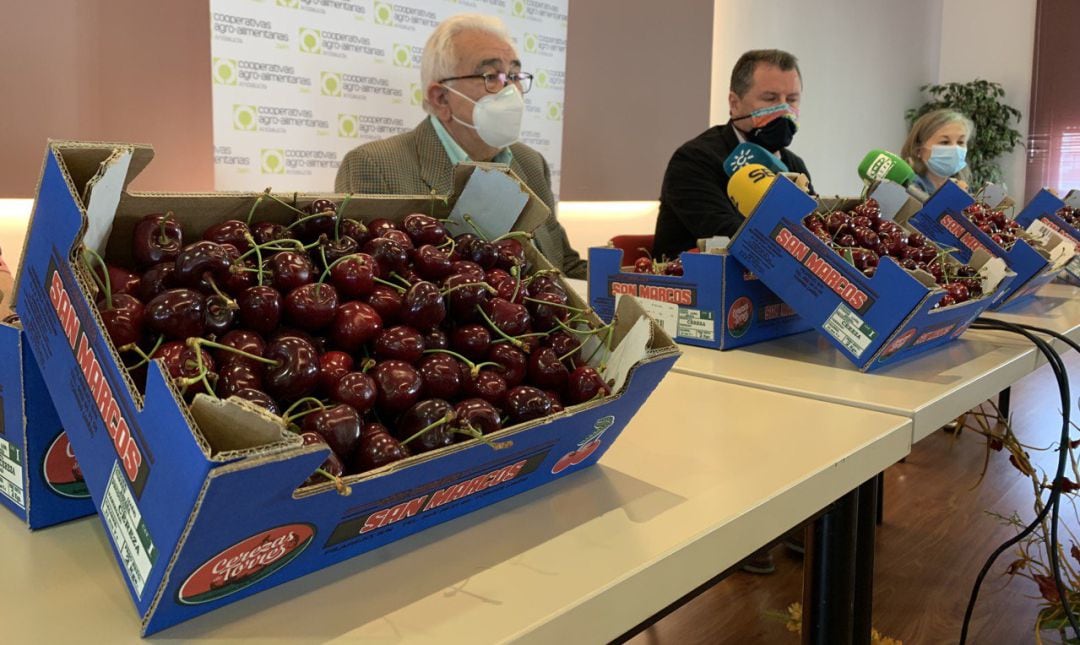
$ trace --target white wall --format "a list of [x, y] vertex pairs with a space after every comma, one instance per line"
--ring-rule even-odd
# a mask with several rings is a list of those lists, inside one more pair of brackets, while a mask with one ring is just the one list
[[[859, 162], [870, 149], [884, 148], [898, 153], [907, 132], [903, 111], [920, 103], [919, 86], [938, 80], [942, 0], [818, 0], [810, 3], [803, 0], [715, 0], [710, 124], [721, 124], [728, 120], [727, 96], [731, 69], [740, 54], [749, 49], [776, 48], [787, 50], [799, 58], [805, 86], [799, 131], [790, 148], [805, 159], [818, 193], [852, 195], [862, 189], [856, 170]], [[983, 33], [988, 46], [1000, 46], [1004, 31]], [[1007, 5], [1011, 0], [997, 0], [995, 4]], [[978, 4], [977, 0], [963, 0], [970, 5]]]
[[[942, 33], [949, 35], [942, 41], [938, 77], [940, 82], [965, 82], [980, 78], [1001, 83], [1005, 90], [1004, 102], [1021, 111], [1023, 120], [1013, 126], [1022, 133], [1024, 143], [1028, 138], [1036, 17], [1036, 0], [945, 0], [941, 20]], [[1006, 183], [1012, 194], [1023, 196], [1026, 169], [1026, 151], [1020, 147], [1000, 160]]]

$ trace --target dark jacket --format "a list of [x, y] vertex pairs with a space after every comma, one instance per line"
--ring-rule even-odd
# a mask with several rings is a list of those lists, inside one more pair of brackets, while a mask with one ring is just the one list
[[[723, 166], [725, 159], [740, 142], [730, 121], [722, 126], [714, 126], [681, 146], [673, 155], [666, 170], [661, 189], [659, 214], [656, 222], [653, 257], [672, 259], [682, 252], [694, 248], [698, 239], [716, 236], [732, 236], [744, 220], [727, 196], [728, 177]], [[782, 149], [779, 156], [791, 172], [809, 174], [802, 159], [787, 149]]]

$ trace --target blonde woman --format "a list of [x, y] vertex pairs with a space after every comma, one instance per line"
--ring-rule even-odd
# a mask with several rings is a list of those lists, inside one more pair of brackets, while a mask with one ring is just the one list
[[973, 122], [962, 113], [948, 109], [939, 109], [924, 114], [913, 125], [901, 150], [901, 155], [917, 173], [915, 184], [930, 195], [950, 179], [955, 179], [966, 191], [970, 178], [966, 158], [967, 148], [974, 139], [975, 131]]

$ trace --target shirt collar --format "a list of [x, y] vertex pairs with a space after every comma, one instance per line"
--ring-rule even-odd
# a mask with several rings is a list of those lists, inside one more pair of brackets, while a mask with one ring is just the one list
[[[430, 115], [430, 120], [441, 143], [449, 158], [452, 165], [456, 165], [464, 162], [471, 161], [467, 153], [446, 129], [439, 119], [434, 115]], [[498, 152], [492, 160], [492, 162], [501, 164], [510, 165], [513, 159], [513, 154], [509, 145]]]

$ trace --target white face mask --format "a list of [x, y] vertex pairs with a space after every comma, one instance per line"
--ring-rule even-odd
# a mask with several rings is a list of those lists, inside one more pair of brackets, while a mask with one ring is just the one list
[[508, 85], [496, 94], [487, 94], [477, 102], [450, 86], [442, 86], [474, 104], [473, 118], [474, 124], [466, 123], [451, 114], [452, 119], [463, 126], [476, 130], [480, 138], [487, 144], [495, 148], [503, 148], [517, 141], [519, 137], [524, 108], [523, 96], [514, 85]]

